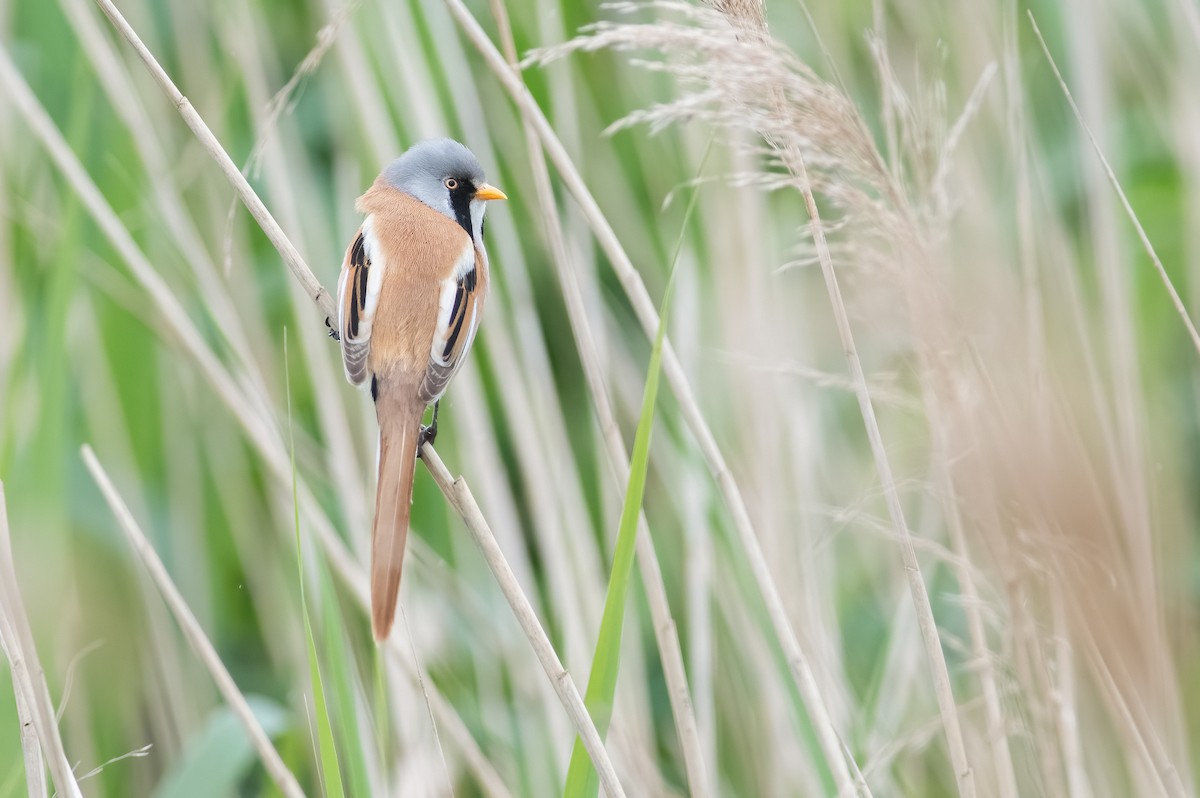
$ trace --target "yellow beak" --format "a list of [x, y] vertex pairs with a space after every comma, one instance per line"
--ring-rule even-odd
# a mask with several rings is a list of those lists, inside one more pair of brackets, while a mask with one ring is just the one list
[[506, 200], [507, 196], [503, 191], [486, 183], [484, 183], [478, 186], [473, 198], [475, 199], [488, 201], [493, 200]]

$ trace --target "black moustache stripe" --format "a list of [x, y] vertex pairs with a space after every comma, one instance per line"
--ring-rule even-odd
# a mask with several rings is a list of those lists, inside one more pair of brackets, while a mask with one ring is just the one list
[[457, 187], [449, 192], [450, 196], [451, 206], [454, 211], [456, 220], [474, 241], [474, 237], [470, 210], [470, 203], [476, 191], [475, 185], [469, 181], [460, 180]]

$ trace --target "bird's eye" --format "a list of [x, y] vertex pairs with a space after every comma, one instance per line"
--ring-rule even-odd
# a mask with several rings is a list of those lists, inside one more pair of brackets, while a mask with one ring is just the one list
[[459, 186], [459, 182], [454, 178], [448, 178], [443, 182], [446, 188], [451, 191], [456, 190]]

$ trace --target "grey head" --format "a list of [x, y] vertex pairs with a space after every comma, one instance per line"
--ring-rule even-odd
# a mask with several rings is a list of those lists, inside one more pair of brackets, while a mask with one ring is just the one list
[[383, 176], [388, 185], [406, 193], [461, 225], [478, 246], [482, 246], [482, 224], [487, 200], [507, 199], [503, 192], [487, 184], [482, 166], [466, 146], [452, 139], [437, 139], [418, 142], [385, 168]]

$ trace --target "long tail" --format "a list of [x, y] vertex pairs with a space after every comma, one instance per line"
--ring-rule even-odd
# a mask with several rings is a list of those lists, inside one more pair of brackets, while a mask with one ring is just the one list
[[376, 641], [381, 642], [387, 638], [392, 626], [396, 609], [411, 508], [412, 491], [420, 425], [424, 408], [415, 401], [404, 406], [385, 401], [380, 395], [378, 410], [380, 433], [376, 510], [372, 533], [371, 576], [372, 629]]

